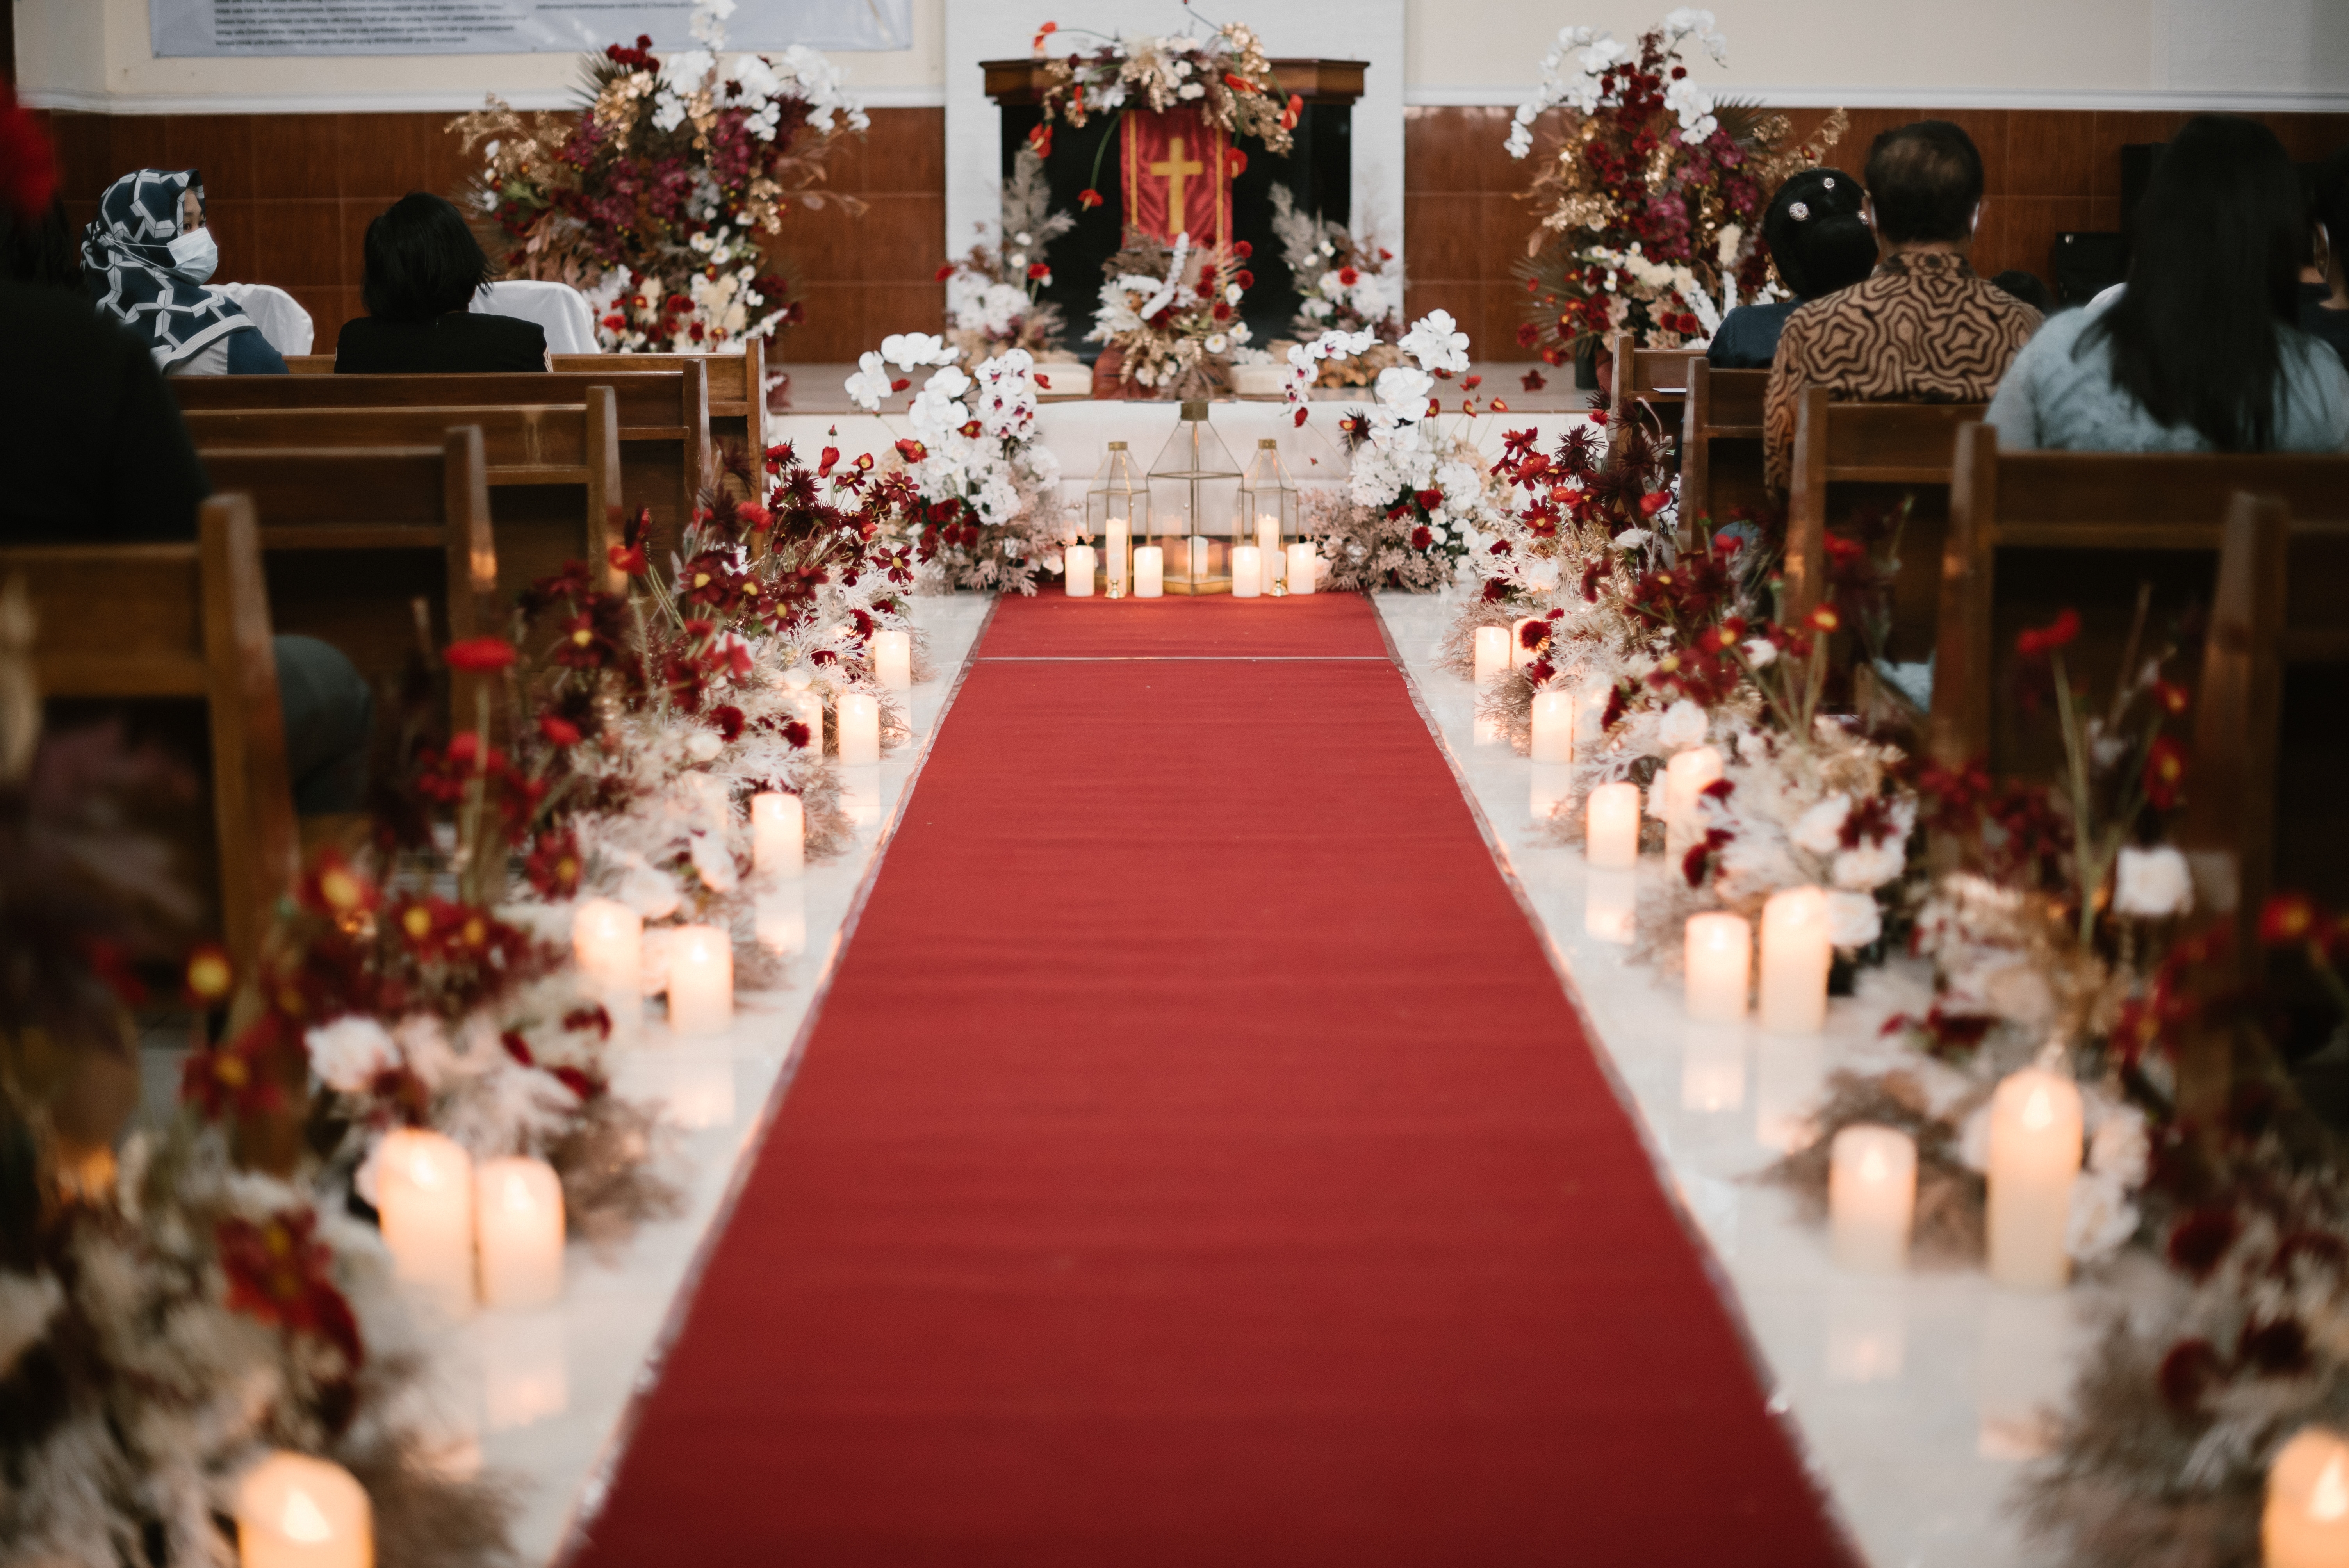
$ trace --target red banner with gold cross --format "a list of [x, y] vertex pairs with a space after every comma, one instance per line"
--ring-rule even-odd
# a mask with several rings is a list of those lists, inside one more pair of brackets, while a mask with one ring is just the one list
[[1208, 123], [1197, 106], [1185, 106], [1161, 112], [1129, 109], [1122, 118], [1121, 171], [1124, 225], [1173, 241], [1178, 232], [1188, 232], [1195, 244], [1226, 244], [1232, 235], [1231, 183], [1236, 162], [1226, 130]]

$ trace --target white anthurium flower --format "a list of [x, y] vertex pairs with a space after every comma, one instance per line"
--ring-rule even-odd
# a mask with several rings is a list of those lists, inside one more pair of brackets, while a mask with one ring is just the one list
[[852, 400], [867, 412], [876, 412], [892, 389], [892, 379], [880, 355], [868, 351], [860, 356], [858, 370], [847, 378], [844, 387]]
[[2161, 919], [2188, 913], [2193, 904], [2193, 890], [2187, 861], [2177, 849], [2167, 845], [2147, 849], [2123, 847], [2118, 853], [2113, 904], [2116, 913], [2138, 918]]
[[1423, 317], [1400, 341], [1399, 346], [1416, 359], [1423, 370], [1461, 373], [1468, 369], [1468, 335], [1457, 330], [1454, 318], [1445, 311], [1438, 309]]

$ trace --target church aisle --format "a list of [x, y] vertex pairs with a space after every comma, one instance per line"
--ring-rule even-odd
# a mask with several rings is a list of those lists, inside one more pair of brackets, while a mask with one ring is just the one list
[[621, 1462], [581, 1561], [810, 1564], [1821, 1563], [1847, 1558], [1780, 1428], [1768, 1417], [1741, 1343], [1381, 638], [1369, 603], [1338, 595], [1275, 603], [1006, 601], [936, 743], [785, 1102]]

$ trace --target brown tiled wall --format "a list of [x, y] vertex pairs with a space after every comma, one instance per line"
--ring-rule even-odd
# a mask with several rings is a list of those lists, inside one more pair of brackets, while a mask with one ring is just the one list
[[[450, 193], [470, 171], [443, 114], [109, 116], [61, 113], [49, 118], [59, 149], [69, 215], [86, 223], [105, 185], [133, 168], [197, 168], [202, 171], [222, 254], [221, 278], [277, 284], [299, 299], [316, 323], [317, 351], [330, 352], [342, 321], [359, 314], [364, 229], [376, 213], [410, 190]], [[843, 143], [831, 163], [831, 188], [863, 197], [870, 209], [861, 220], [798, 209], [773, 249], [806, 300], [807, 324], [784, 335], [780, 357], [801, 361], [853, 359], [886, 332], [936, 317], [943, 297], [934, 274], [944, 254], [944, 110], [936, 108], [874, 109], [869, 135]]]
[[[1870, 140], [1885, 129], [1922, 118], [1954, 119], [1975, 139], [1984, 158], [1987, 196], [1973, 261], [1983, 274], [2021, 267], [2052, 282], [2049, 256], [2055, 234], [2072, 230], [2111, 230], [2118, 227], [2120, 147], [2166, 139], [2187, 117], [2184, 113], [2030, 110], [1940, 110], [1920, 108], [1850, 110], [1850, 128], [1827, 161], [1858, 173]], [[1518, 199], [1533, 162], [1510, 160], [1503, 148], [1510, 111], [1505, 108], [1415, 108], [1407, 109], [1405, 215], [1409, 314], [1447, 308], [1479, 346], [1513, 339], [1521, 316], [1522, 288], [1509, 274], [1533, 224]], [[2261, 114], [2296, 160], [2314, 160], [2349, 142], [2349, 114]], [[1796, 136], [1807, 136], [1825, 119], [1826, 110], [1789, 110]]]

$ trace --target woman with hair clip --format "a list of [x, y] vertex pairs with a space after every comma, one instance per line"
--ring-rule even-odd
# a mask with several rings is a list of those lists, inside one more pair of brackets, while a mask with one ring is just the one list
[[88, 287], [99, 309], [144, 340], [163, 374], [285, 374], [288, 367], [252, 318], [221, 290], [206, 286], [217, 265], [218, 252], [205, 215], [203, 189], [198, 170], [139, 170], [118, 180], [101, 195], [98, 215], [85, 230], [80, 257]]
[[2300, 181], [2276, 136], [2257, 121], [2204, 114], [2188, 121], [2158, 159], [2137, 215], [2127, 284], [2106, 307], [2057, 315], [2023, 348], [2000, 384], [1986, 416], [2006, 448], [2112, 451], [2335, 451], [2349, 446], [2349, 377], [2337, 355], [2299, 329], [2298, 260], [2307, 232]]
[[1860, 181], [1837, 169], [1811, 169], [1788, 177], [1775, 195], [1762, 221], [1763, 236], [1781, 281], [1796, 297], [1777, 302], [1737, 306], [1727, 313], [1706, 354], [1716, 368], [1766, 368], [1773, 363], [1785, 321], [1801, 305], [1868, 278], [1878, 262], [1877, 239], [1862, 215], [1863, 199]]

